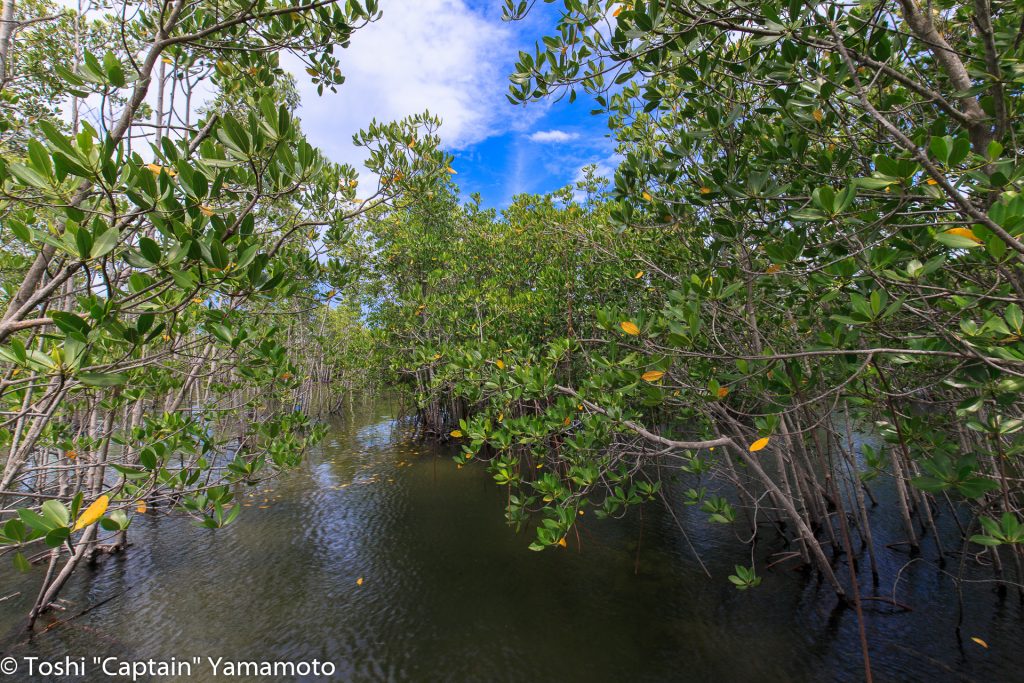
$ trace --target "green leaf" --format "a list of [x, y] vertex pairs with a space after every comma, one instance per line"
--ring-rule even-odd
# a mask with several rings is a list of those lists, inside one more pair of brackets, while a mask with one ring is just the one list
[[128, 381], [128, 376], [123, 373], [111, 373], [83, 372], [76, 376], [83, 383], [91, 386], [102, 387], [107, 387], [121, 385]]

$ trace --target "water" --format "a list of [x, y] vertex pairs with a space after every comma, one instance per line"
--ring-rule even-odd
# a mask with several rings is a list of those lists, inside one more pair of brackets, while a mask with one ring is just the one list
[[[672, 517], [654, 504], [621, 520], [596, 520], [588, 511], [566, 549], [531, 553], [529, 534], [516, 534], [503, 521], [504, 493], [480, 467], [455, 468], [448, 450], [414, 443], [387, 406], [366, 404], [334, 423], [323, 445], [301, 468], [246, 496], [244, 513], [234, 525], [218, 531], [198, 530], [180, 518], [149, 516], [133, 522], [131, 550], [78, 573], [62, 595], [67, 611], [50, 613], [43, 621], [65, 619], [93, 606], [90, 612], [28, 640], [7, 637], [3, 655], [88, 658], [89, 675], [61, 680], [104, 680], [90, 658], [107, 655], [132, 660], [204, 657], [264, 661], [330, 661], [336, 668], [335, 680], [492, 681], [862, 681], [854, 611], [833, 609], [835, 600], [826, 588], [786, 569], [765, 570], [760, 588], [739, 592], [726, 579], [735, 563], [749, 564], [749, 554], [730, 528], [705, 524], [702, 513], [679, 504], [675, 510], [714, 577], [705, 577]], [[948, 579], [932, 565], [916, 562], [905, 569], [896, 598], [914, 609], [902, 613], [883, 603], [865, 603], [874, 671], [877, 681], [1022, 681], [1022, 611], [1014, 597], [1001, 601], [988, 584], [970, 584], [965, 592], [964, 642], [955, 636], [956, 612]], [[0, 575], [0, 597], [20, 590], [22, 595], [0, 603], [0, 635], [9, 634], [37, 592], [42, 568], [23, 578], [5, 566]], [[208, 664], [194, 667], [192, 677], [155, 677], [150, 680], [216, 680]], [[885, 586], [907, 560], [898, 556], [882, 567]], [[888, 542], [885, 525], [878, 525], [879, 545]], [[968, 640], [971, 635], [985, 639], [988, 650]], [[670, 485], [669, 497], [683, 499]]]

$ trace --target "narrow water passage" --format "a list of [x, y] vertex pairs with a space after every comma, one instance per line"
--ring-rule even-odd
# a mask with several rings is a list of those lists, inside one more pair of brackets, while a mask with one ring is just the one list
[[[499, 681], [861, 681], [862, 677], [853, 611], [833, 611], [828, 592], [785, 571], [766, 571], [760, 588], [741, 593], [726, 580], [734, 564], [750, 562], [730, 528], [706, 525], [701, 513], [679, 504], [677, 510], [714, 577], [705, 578], [671, 517], [653, 505], [622, 520], [599, 521], [586, 512], [566, 550], [529, 552], [530, 534], [517, 534], [503, 523], [504, 493], [480, 467], [455, 468], [448, 450], [415, 443], [388, 406], [365, 404], [335, 422], [323, 444], [300, 469], [244, 495], [244, 514], [232, 526], [215, 532], [192, 527], [186, 520], [149, 515], [132, 523], [133, 546], [125, 556], [104, 558], [95, 569], [82, 571], [64, 593], [65, 618], [98, 603], [90, 612], [27, 642], [7, 641], [3, 654], [49, 658], [109, 655], [123, 660], [213, 658], [268, 661], [331, 661], [337, 668], [336, 680]], [[957, 643], [955, 606], [931, 600], [944, 579], [933, 567], [910, 565], [899, 599], [915, 609], [901, 614], [882, 604], [866, 605], [876, 681], [1021, 681], [1021, 611], [1014, 597], [1002, 602], [984, 586], [967, 594], [963, 645]], [[20, 590], [22, 596], [0, 603], [0, 626], [6, 635], [28, 607], [42, 570], [38, 567], [25, 578], [3, 569], [4, 595]], [[171, 677], [152, 680], [214, 680], [205, 664], [193, 678]], [[987, 650], [968, 640], [972, 634], [985, 638]]]

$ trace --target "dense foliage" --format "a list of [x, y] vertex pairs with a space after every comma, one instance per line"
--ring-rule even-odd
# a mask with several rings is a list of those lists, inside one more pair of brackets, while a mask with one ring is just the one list
[[[354, 354], [367, 336], [351, 315], [326, 310], [326, 280], [345, 281], [346, 265], [325, 255], [325, 244], [347, 240], [349, 224], [368, 208], [395, 200], [395, 189], [382, 185], [358, 198], [355, 169], [332, 163], [306, 141], [295, 117], [295, 82], [280, 66], [281, 55], [292, 53], [323, 92], [343, 82], [335, 47], [346, 45], [351, 33], [379, 16], [376, 2], [187, 2], [84, 4], [79, 12], [34, 0], [5, 3], [0, 48], [0, 281], [4, 297], [0, 331], [3, 467], [0, 549], [26, 572], [37, 559], [50, 562], [30, 622], [51, 603], [76, 566], [103, 550], [123, 549], [134, 515], [178, 510], [206, 528], [224, 526], [239, 513], [233, 484], [252, 483], [295, 463], [320, 432], [306, 416], [317, 385], [333, 379], [324, 357], [339, 331], [354, 330], [346, 344]], [[437, 150], [436, 120], [426, 114], [392, 124], [372, 123], [354, 142], [368, 149], [370, 169], [383, 177], [399, 174], [411, 181], [444, 172], [449, 160]], [[101, 545], [101, 529], [114, 540]]]
[[[685, 502], [705, 511], [709, 523], [748, 523], [755, 543], [764, 524], [778, 530], [767, 538], [781, 555], [815, 567], [840, 597], [859, 593], [852, 566], [835, 558], [863, 554], [877, 585], [879, 552], [923, 552], [940, 563], [957, 556], [962, 576], [973, 557], [1006, 586], [1021, 583], [1024, 350], [1024, 199], [1019, 195], [1024, 42], [1018, 3], [649, 2], [563, 1], [557, 27], [532, 54], [521, 53], [509, 98], [515, 102], [588, 93], [611, 123], [622, 159], [608, 195], [588, 195], [585, 185], [548, 198], [520, 197], [500, 216], [457, 205], [444, 185], [400, 210], [371, 218], [374, 308], [394, 366], [415, 387], [425, 429], [461, 440], [462, 460], [485, 458], [496, 482], [508, 488], [508, 517], [519, 525], [537, 514], [535, 549], [563, 544], [579, 514], [619, 515], [634, 504], [664, 496], [662, 476], [683, 475], [692, 483]], [[890, 516], [902, 520], [905, 542], [892, 549], [875, 547], [869, 512], [876, 485], [895, 489]], [[730, 579], [742, 589], [759, 583], [757, 567], [740, 567]], [[523, 19], [531, 4], [506, 2], [506, 19]], [[958, 535], [939, 534], [938, 516], [948, 514]]]

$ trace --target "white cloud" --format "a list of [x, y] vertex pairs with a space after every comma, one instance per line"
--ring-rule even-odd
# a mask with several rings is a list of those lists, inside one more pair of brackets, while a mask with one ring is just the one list
[[528, 136], [529, 140], [539, 143], [565, 143], [579, 138], [579, 134], [574, 132], [567, 132], [559, 130], [548, 130], [535, 132]]
[[517, 55], [515, 33], [508, 25], [470, 9], [465, 0], [381, 0], [382, 19], [356, 32], [348, 49], [338, 51], [346, 81], [333, 93], [318, 96], [297, 59], [287, 58], [286, 65], [297, 77], [303, 99], [299, 115], [309, 140], [335, 160], [359, 164], [362, 154], [350, 144], [352, 135], [372, 120], [391, 121], [428, 110], [444, 120], [440, 134], [447, 149], [460, 149], [503, 131], [524, 129], [542, 110], [533, 106], [530, 111], [511, 108], [504, 96], [508, 86], [506, 71]]

